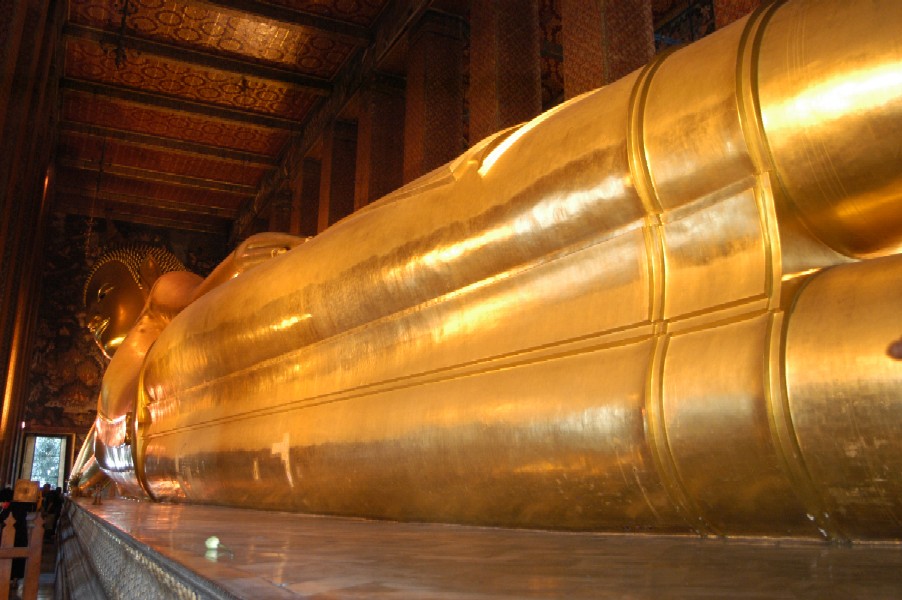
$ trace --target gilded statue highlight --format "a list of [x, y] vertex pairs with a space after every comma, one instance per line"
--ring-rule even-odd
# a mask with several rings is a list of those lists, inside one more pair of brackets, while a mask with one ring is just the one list
[[[902, 208], [902, 69], [902, 2], [793, 1], [771, 5], [695, 44], [661, 56], [642, 70], [480, 142], [456, 160], [352, 215], [306, 243], [276, 236], [251, 239], [207, 280], [163, 268], [100, 266], [86, 288], [96, 337], [114, 356], [104, 379], [91, 452], [84, 451], [82, 482], [103, 472], [126, 494], [157, 499], [391, 519], [559, 529], [815, 537], [845, 540], [902, 538], [902, 365], [886, 351], [902, 331]], [[242, 265], [255, 243], [262, 250]]]

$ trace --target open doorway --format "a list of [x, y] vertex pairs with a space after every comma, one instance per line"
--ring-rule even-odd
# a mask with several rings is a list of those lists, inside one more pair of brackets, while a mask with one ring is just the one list
[[69, 457], [71, 441], [68, 435], [26, 434], [21, 474], [21, 478], [29, 480], [38, 481], [41, 486], [48, 482], [53, 488], [59, 487], [63, 489], [69, 467]]

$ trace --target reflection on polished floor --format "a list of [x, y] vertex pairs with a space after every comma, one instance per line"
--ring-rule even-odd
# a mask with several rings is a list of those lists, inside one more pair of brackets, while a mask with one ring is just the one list
[[[894, 598], [902, 596], [902, 546], [896, 544], [839, 546], [807, 541], [733, 540], [570, 533], [385, 522], [223, 508], [106, 500], [98, 507], [82, 499], [81, 506], [148, 547], [242, 598], [378, 599], [413, 598], [419, 599], [622, 598]], [[219, 539], [219, 548], [209, 551], [206, 543], [212, 535]]]

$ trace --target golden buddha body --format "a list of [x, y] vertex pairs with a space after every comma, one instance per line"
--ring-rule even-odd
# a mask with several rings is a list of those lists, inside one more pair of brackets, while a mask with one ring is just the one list
[[162, 328], [140, 362], [135, 402], [114, 415], [126, 424], [118, 436], [97, 437], [98, 454], [122, 456], [124, 486], [160, 499], [369, 517], [523, 527], [874, 539], [902, 537], [901, 365], [885, 352], [902, 330], [902, 274], [899, 152], [902, 129], [901, 2], [794, 1], [770, 6], [690, 47], [660, 57], [645, 69], [481, 142], [455, 161], [347, 218], [300, 247], [250, 267], [228, 281], [215, 278]]

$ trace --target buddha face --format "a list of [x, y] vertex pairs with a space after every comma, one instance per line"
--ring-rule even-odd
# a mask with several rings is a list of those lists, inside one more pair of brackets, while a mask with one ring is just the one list
[[118, 261], [112, 261], [101, 266], [95, 271], [86, 288], [87, 327], [106, 356], [111, 357], [135, 323], [145, 304], [145, 294], [124, 264]]

